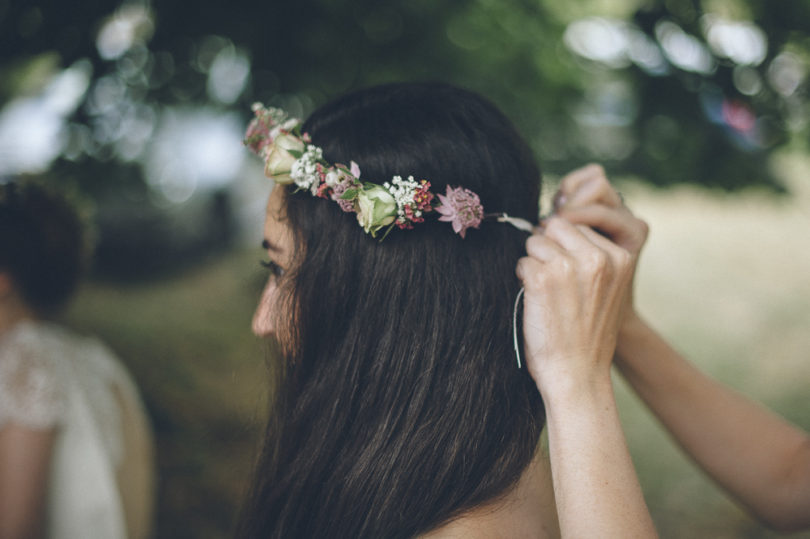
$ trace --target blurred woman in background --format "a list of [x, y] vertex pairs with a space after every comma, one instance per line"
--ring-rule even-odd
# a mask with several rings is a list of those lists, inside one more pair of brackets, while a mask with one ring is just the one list
[[154, 480], [152, 435], [144, 409], [132, 379], [116, 356], [97, 340], [78, 335], [52, 321], [74, 292], [86, 257], [85, 241], [82, 224], [76, 211], [63, 197], [32, 182], [12, 182], [0, 185], [0, 539], [39, 537], [58, 538], [144, 538], [151, 532]]

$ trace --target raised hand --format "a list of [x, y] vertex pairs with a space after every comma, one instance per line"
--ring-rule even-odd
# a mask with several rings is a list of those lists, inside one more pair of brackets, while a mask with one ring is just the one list
[[[583, 225], [594, 229], [630, 253], [633, 263], [632, 274], [634, 275], [640, 252], [647, 238], [649, 229], [647, 223], [636, 217], [623, 202], [622, 198], [610, 183], [601, 165], [591, 164], [574, 171], [565, 176], [554, 199], [554, 215], [576, 225]], [[635, 314], [632, 292], [634, 286], [629, 286], [626, 291], [624, 312], [622, 316], [623, 322]]]
[[546, 411], [551, 469], [562, 537], [593, 537], [616, 538], [655, 537], [656, 533], [640, 489], [619, 422], [610, 375], [610, 366], [616, 344], [622, 308], [631, 280], [634, 258], [628, 251], [587, 226], [572, 224], [558, 216], [546, 222], [545, 230], [538, 231], [527, 240], [527, 256], [518, 260], [517, 273], [524, 286], [524, 345], [527, 367], [544, 399]]
[[543, 395], [572, 383], [590, 382], [598, 374], [609, 378], [609, 368], [616, 342], [622, 305], [632, 276], [634, 258], [628, 251], [586, 226], [572, 224], [562, 218], [554, 217], [547, 222], [544, 231], [536, 233], [527, 240], [527, 255], [518, 262], [517, 273], [525, 288], [524, 333], [527, 366]]

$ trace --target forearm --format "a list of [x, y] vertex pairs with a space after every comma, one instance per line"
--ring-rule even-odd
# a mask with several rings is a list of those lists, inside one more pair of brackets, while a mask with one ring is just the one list
[[0, 539], [34, 538], [39, 536], [44, 531], [42, 527], [51, 455], [55, 433], [53, 429], [43, 430], [33, 430], [13, 424], [6, 424], [0, 431]]
[[688, 454], [712, 477], [762, 520], [776, 528], [789, 529], [810, 525], [810, 442], [806, 434], [769, 411], [704, 375], [684, 359], [640, 319], [634, 319], [620, 332], [617, 350], [616, 364], [626, 379]]
[[563, 388], [545, 394], [551, 467], [562, 537], [605, 537], [628, 538], [657, 536], [642, 494], [625, 441], [619, 420], [609, 375], [587, 386]]

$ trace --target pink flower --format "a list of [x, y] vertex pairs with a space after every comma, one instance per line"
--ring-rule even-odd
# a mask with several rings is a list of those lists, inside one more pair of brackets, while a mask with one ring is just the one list
[[350, 165], [350, 172], [354, 177], [355, 179], [359, 179], [360, 177], [361, 172], [359, 167], [357, 163], [351, 160]]
[[321, 198], [327, 198], [330, 187], [325, 183], [321, 183], [318, 187], [317, 189], [316, 196], [320, 197]]
[[433, 209], [431, 205], [434, 195], [430, 191], [431, 183], [423, 179], [413, 196], [415, 208], [421, 211], [428, 212]]
[[483, 209], [478, 195], [467, 189], [460, 187], [454, 188], [447, 186], [446, 195], [437, 194], [442, 205], [434, 209], [441, 214], [440, 221], [451, 222], [454, 230], [457, 233], [464, 239], [467, 228], [478, 228], [483, 218]]
[[262, 150], [267, 146], [272, 143], [272, 139], [269, 134], [272, 128], [272, 123], [268, 117], [262, 116], [258, 110], [254, 119], [250, 122], [245, 135], [244, 143], [251, 151], [258, 155], [262, 156]]
[[348, 180], [334, 184], [333, 191], [331, 197], [333, 201], [337, 202], [344, 212], [355, 212], [354, 201], [341, 198], [346, 190], [353, 186]]

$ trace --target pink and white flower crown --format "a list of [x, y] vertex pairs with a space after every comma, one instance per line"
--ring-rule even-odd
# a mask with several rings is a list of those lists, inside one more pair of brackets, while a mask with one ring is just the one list
[[492, 218], [502, 222], [507, 222], [522, 230], [532, 232], [532, 225], [528, 221], [503, 214], [485, 214], [478, 195], [465, 188], [448, 186], [444, 195], [430, 192], [431, 184], [426, 180], [415, 180], [413, 176], [394, 176], [390, 181], [380, 184], [360, 180], [360, 167], [352, 160], [348, 166], [341, 164], [330, 164], [322, 158], [322, 149], [312, 144], [309, 135], [301, 132], [301, 120], [291, 118], [282, 110], [255, 103], [252, 108], [255, 116], [247, 127], [244, 144], [265, 161], [265, 176], [280, 184], [295, 183], [299, 191], [308, 191], [314, 196], [334, 200], [346, 212], [355, 212], [359, 224], [374, 237], [383, 230], [382, 241], [393, 228], [411, 229], [415, 223], [425, 222], [425, 214], [436, 211], [440, 215], [439, 220], [451, 223], [454, 231], [464, 238], [468, 228], [478, 228], [483, 220]]

